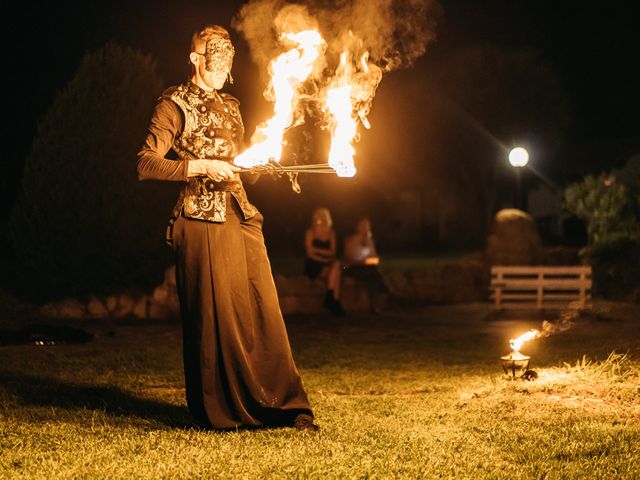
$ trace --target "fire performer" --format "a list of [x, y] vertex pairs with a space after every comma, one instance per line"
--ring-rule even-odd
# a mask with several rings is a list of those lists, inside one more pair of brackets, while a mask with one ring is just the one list
[[[227, 30], [219, 26], [208, 26], [193, 35], [189, 57], [193, 72], [189, 82], [167, 89], [161, 96], [152, 115], [145, 143], [138, 154], [137, 171], [140, 178], [185, 182], [167, 229], [167, 238], [175, 254], [177, 283], [183, 327], [183, 353], [187, 401], [190, 412], [198, 424], [205, 427], [222, 428], [289, 425], [301, 430], [317, 430], [309, 402], [293, 359], [262, 234], [263, 217], [248, 200], [238, 169], [231, 162], [240, 150], [244, 132], [238, 101], [230, 95], [219, 91], [230, 76], [234, 50]], [[166, 155], [172, 150], [175, 160]]]

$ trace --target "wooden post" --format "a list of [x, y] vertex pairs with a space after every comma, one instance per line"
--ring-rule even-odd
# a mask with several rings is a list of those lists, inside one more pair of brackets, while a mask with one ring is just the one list
[[537, 307], [540, 311], [542, 309], [543, 299], [543, 276], [544, 274], [541, 270], [538, 274], [538, 279], [537, 277], [538, 282], [537, 289]]
[[580, 288], [579, 303], [581, 308], [584, 309], [586, 306], [586, 273], [583, 269], [580, 273]]

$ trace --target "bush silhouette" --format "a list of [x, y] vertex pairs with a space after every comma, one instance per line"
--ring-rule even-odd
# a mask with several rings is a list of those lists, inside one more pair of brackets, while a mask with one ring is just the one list
[[581, 180], [570, 185], [565, 190], [565, 208], [584, 221], [588, 230], [589, 245], [583, 252], [583, 259], [593, 266], [594, 293], [612, 299], [640, 302], [640, 174], [640, 159], [634, 156], [618, 174], [602, 173], [598, 175], [588, 175]]
[[163, 88], [152, 58], [130, 48], [108, 43], [99, 50], [86, 54], [76, 75], [58, 95], [39, 123], [36, 137], [26, 161], [18, 200], [7, 223], [7, 240], [9, 251], [7, 287], [29, 300], [46, 300], [62, 296], [106, 293], [132, 287], [147, 288], [161, 280], [170, 253], [164, 243], [164, 225], [171, 208], [177, 186], [151, 182], [139, 183], [136, 176], [136, 153], [142, 143], [154, 102]]

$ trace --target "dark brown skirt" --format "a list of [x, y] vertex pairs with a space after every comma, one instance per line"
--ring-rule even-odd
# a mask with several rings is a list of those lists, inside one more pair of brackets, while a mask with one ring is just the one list
[[227, 200], [227, 221], [221, 224], [178, 217], [173, 228], [173, 243], [176, 256], [176, 275], [182, 315], [184, 364], [187, 401], [190, 412], [199, 424], [216, 428], [263, 425], [287, 425], [297, 413], [311, 414], [311, 408], [293, 359], [262, 234], [262, 217], [260, 213], [245, 221], [235, 201], [230, 196]]

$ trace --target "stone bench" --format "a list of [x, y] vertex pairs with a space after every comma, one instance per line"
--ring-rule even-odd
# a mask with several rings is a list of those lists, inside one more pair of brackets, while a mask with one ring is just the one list
[[[287, 276], [276, 274], [274, 278], [283, 314], [313, 314], [326, 312], [323, 302], [325, 298], [326, 288], [326, 280], [320, 279], [311, 280], [305, 275]], [[368, 288], [363, 282], [345, 275], [342, 280], [341, 303], [346, 311], [372, 311], [374, 305], [384, 304], [389, 298], [372, 299]]]

